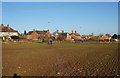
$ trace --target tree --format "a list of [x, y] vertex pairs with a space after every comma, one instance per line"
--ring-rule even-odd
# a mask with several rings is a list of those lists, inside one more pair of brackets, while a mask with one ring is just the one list
[[17, 36], [11, 36], [11, 38], [15, 40], [20, 38]]
[[111, 37], [111, 35], [110, 34], [106, 34], [106, 36]]
[[19, 36], [22, 34], [18, 33]]
[[24, 35], [26, 35], [26, 30], [24, 30]]
[[111, 37], [114, 39], [118, 39], [118, 35], [116, 34], [115, 34]]
[[89, 36], [94, 36], [94, 33], [90, 33], [92, 34], [89, 34]]
[[120, 39], [120, 35], [118, 35], [118, 39]]
[[102, 34], [98, 35], [101, 37], [104, 35]]
[[92, 36], [94, 36], [94, 33], [91, 33]]

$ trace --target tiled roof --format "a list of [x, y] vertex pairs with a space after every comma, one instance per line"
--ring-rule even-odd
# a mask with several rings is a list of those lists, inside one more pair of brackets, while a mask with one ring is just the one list
[[4, 27], [0, 27], [1, 30], [0, 31], [5, 32], [19, 32], [9, 27], [5, 26]]
[[66, 33], [57, 33], [60, 35], [64, 35], [68, 33]]
[[34, 31], [30, 31], [26, 34], [28, 35], [29, 33], [29, 35]]
[[[46, 31], [34, 31], [37, 32], [39, 34], [44, 34], [48, 32]], [[26, 34], [29, 35], [27, 34], [31, 35], [33, 32], [33, 31], [30, 31]]]
[[47, 33], [47, 31], [35, 31], [39, 34], [43, 34]]
[[105, 36], [99, 38], [103, 40], [104, 39], [109, 39], [111, 37]]
[[81, 36], [77, 33], [71, 33], [70, 35]]

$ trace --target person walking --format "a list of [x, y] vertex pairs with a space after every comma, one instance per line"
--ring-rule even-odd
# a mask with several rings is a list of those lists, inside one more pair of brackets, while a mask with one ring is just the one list
[[50, 43], [52, 46], [52, 39], [50, 39]]
[[49, 44], [49, 39], [48, 41], [48, 46]]

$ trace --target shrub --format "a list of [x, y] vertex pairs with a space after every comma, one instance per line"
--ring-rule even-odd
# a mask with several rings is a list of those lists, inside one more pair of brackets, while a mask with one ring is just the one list
[[104, 41], [109, 41], [109, 39], [104, 39]]
[[16, 40], [20, 39], [19, 38], [18, 36], [11, 36], [11, 39]]

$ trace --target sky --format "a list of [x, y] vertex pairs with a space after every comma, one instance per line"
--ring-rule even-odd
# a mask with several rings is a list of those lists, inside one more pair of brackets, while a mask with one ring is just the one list
[[120, 0], [2, 0], [2, 2], [118, 2]]
[[105, 34], [109, 33], [109, 34], [113, 35], [118, 33], [118, 3], [116, 2], [3, 2], [2, 5], [2, 23], [5, 25], [9, 24], [13, 29], [18, 30], [18, 32], [23, 33], [25, 29], [27, 32], [33, 30], [33, 29], [40, 30], [45, 30], [49, 29], [51, 33], [58, 29], [60, 33], [63, 29], [65, 33], [66, 32], [67, 32], [71, 33], [72, 29], [74, 32], [75, 30], [81, 35], [88, 35], [92, 33], [94, 33], [94, 35]]

